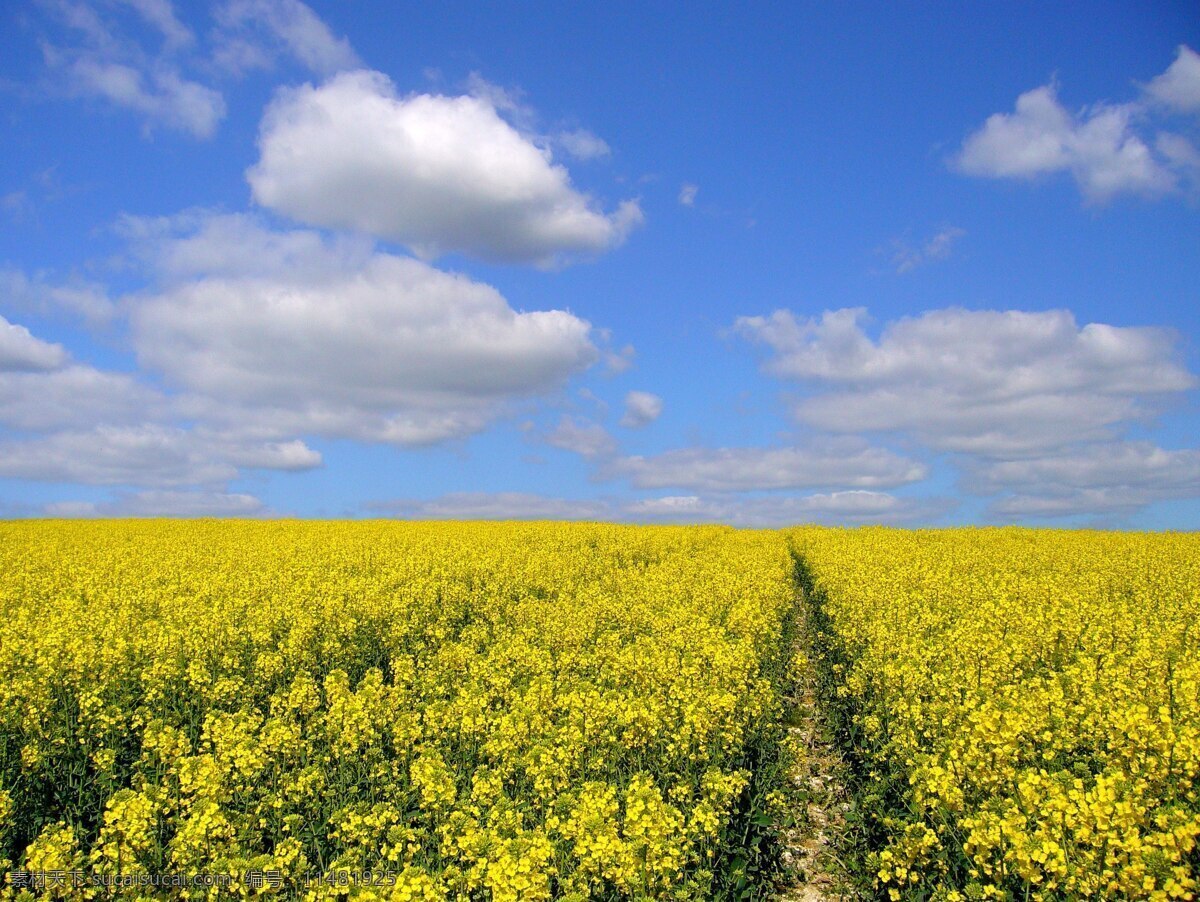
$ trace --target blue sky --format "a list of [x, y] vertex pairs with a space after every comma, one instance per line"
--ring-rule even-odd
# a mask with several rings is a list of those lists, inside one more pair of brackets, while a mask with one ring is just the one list
[[650, 5], [300, 3], [296, 0], [45, 0], [0, 11], [0, 516], [226, 515], [581, 518], [742, 523], [1032, 524], [1195, 529], [1200, 516], [1200, 20], [1193, 3], [1070, 6], [949, 4]]

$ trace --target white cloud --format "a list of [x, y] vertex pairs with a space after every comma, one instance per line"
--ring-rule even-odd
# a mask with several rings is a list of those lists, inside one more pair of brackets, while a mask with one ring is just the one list
[[875, 488], [891, 487], [922, 480], [928, 469], [922, 464], [884, 449], [872, 448], [854, 440], [831, 440], [804, 447], [760, 448], [698, 448], [680, 449], [649, 457], [633, 456], [614, 461], [607, 471], [611, 475], [628, 477], [637, 488], [663, 488], [672, 487], [711, 492], [732, 492], [822, 487]]
[[[406, 445], [427, 444], [472, 434], [503, 413], [510, 400], [549, 392], [598, 358], [589, 324], [564, 311], [515, 312], [495, 289], [408, 258], [379, 253], [360, 255], [306, 233], [258, 234], [243, 219], [182, 235], [183, 249], [159, 235], [150, 241], [161, 255], [163, 274], [188, 272], [192, 260], [217, 254], [220, 241], [245, 240], [260, 252], [258, 275], [241, 252], [233, 249], [230, 273], [182, 278], [131, 301], [131, 325], [139, 361], [185, 392], [188, 410], [204, 421], [241, 429], [252, 422], [265, 435], [319, 434]], [[302, 251], [305, 265], [292, 273], [284, 263]]]
[[245, 214], [219, 214], [200, 209], [162, 217], [122, 216], [118, 223], [118, 232], [129, 241], [130, 252], [163, 283], [177, 283], [196, 278], [229, 277], [267, 277], [305, 281], [327, 281], [333, 273], [350, 277], [368, 263], [374, 253], [374, 244], [368, 239], [340, 236], [328, 238], [313, 230], [276, 231], [266, 228], [257, 217]]
[[164, 0], [123, 0], [164, 35], [166, 48], [160, 53], [150, 54], [135, 42], [125, 38], [117, 27], [102, 19], [96, 10], [86, 5], [64, 1], [49, 6], [59, 21], [78, 35], [79, 41], [64, 47], [45, 42], [42, 48], [46, 64], [65, 79], [67, 89], [77, 94], [102, 98], [116, 106], [142, 114], [148, 128], [154, 124], [187, 132], [198, 138], [210, 138], [227, 110], [220, 92], [183, 76], [173, 52], [193, 41], [192, 33], [175, 17], [172, 6]]
[[239, 467], [291, 471], [310, 469], [321, 464], [320, 455], [299, 441], [280, 443], [254, 443], [203, 431], [149, 424], [122, 427], [103, 425], [86, 431], [74, 430], [59, 431], [38, 438], [0, 442], [0, 477], [97, 485], [176, 486], [221, 484], [238, 477]]
[[141, 113], [150, 121], [160, 122], [165, 126], [188, 132], [199, 139], [211, 137], [226, 111], [224, 99], [218, 91], [182, 77], [168, 66], [144, 70], [125, 63], [104, 59], [91, 55], [83, 55], [63, 64], [73, 86], [79, 92], [99, 96], [119, 106]]
[[129, 374], [106, 372], [71, 360], [62, 346], [49, 344], [0, 319], [0, 360], [11, 366], [0, 366], [0, 424], [23, 435], [0, 438], [0, 477], [55, 482], [142, 486], [214, 485], [234, 479], [242, 469], [305, 470], [320, 465], [321, 456], [298, 439], [282, 440], [262, 435], [262, 424], [252, 423], [219, 430], [207, 425], [176, 425], [181, 413], [177, 401]]
[[635, 348], [631, 344], [627, 344], [618, 349], [607, 349], [603, 356], [605, 366], [610, 374], [615, 375], [623, 373], [632, 368], [636, 354]]
[[589, 160], [607, 157], [611, 154], [611, 149], [605, 141], [586, 129], [579, 128], [569, 131], [559, 132], [555, 137], [555, 143], [573, 157], [582, 160]]
[[236, 493], [162, 490], [151, 490], [118, 496], [114, 501], [100, 503], [71, 501], [53, 503], [46, 506], [45, 512], [48, 516], [66, 518], [99, 517], [254, 517], [266, 515], [268, 511], [259, 499], [249, 494]]
[[524, 93], [521, 89], [501, 86], [488, 81], [479, 72], [473, 71], [469, 74], [466, 84], [466, 93], [505, 115], [523, 134], [530, 135], [534, 134], [537, 117], [535, 110], [524, 100]]
[[1132, 129], [1132, 120], [1138, 110], [1130, 105], [1098, 105], [1075, 116], [1061, 105], [1051, 84], [1024, 93], [1017, 99], [1015, 113], [990, 115], [983, 127], [967, 138], [955, 163], [966, 174], [996, 178], [1030, 178], [1049, 173], [1070, 172], [1087, 198], [1100, 203], [1120, 193], [1157, 194], [1171, 190], [1176, 182], [1173, 173], [1156, 159], [1147, 145]]
[[545, 440], [547, 444], [591, 459], [609, 457], [617, 451], [617, 443], [602, 425], [577, 419], [573, 417], [564, 416], [552, 431], [546, 435]]
[[116, 313], [115, 306], [103, 287], [96, 283], [76, 278], [65, 282], [55, 282], [40, 272], [31, 277], [16, 269], [0, 267], [0, 297], [11, 307], [42, 314], [63, 311], [78, 315], [93, 325], [110, 321]]
[[1165, 489], [1170, 492], [1200, 492], [1200, 450], [1165, 450], [1143, 440], [1090, 444], [1060, 455], [986, 463], [976, 470], [974, 476], [982, 489], [994, 491], [1005, 488], [1054, 487], [1068, 489], [1121, 486]]
[[892, 262], [899, 274], [907, 273], [927, 263], [948, 258], [955, 242], [966, 234], [965, 230], [957, 227], [949, 226], [940, 230], [924, 243], [915, 247], [900, 239], [893, 242]]
[[864, 332], [865, 311], [857, 308], [827, 312], [818, 319], [801, 319], [784, 310], [767, 317], [742, 317], [735, 327], [740, 333], [771, 348], [775, 353], [766, 366], [773, 375], [805, 381], [818, 390], [796, 403], [797, 416], [812, 425], [835, 432], [906, 431], [935, 449], [1000, 456], [1031, 455], [1083, 440], [1105, 438], [1154, 412], [1154, 403], [1194, 386], [1196, 381], [1177, 359], [1175, 335], [1170, 330], [1089, 324], [1080, 328], [1067, 310], [1036, 313], [943, 309], [892, 322], [875, 342]]
[[41, 372], [16, 372], [0, 373], [0, 423], [22, 430], [36, 432], [70, 428], [83, 428], [104, 423], [130, 424], [164, 415], [167, 401], [160, 393], [142, 384], [128, 374], [102, 371], [86, 365], [68, 364], [58, 369]]
[[480, 492], [449, 493], [433, 500], [402, 500], [372, 503], [368, 509], [408, 519], [461, 520], [600, 520], [612, 518], [610, 505], [603, 501], [562, 499], [533, 494], [514, 492], [486, 493]]
[[1169, 132], [1161, 132], [1156, 136], [1155, 145], [1156, 149], [1178, 174], [1181, 182], [1194, 192], [1200, 184], [1200, 151], [1192, 141], [1181, 135]]
[[685, 183], [681, 187], [678, 197], [679, 204], [689, 207], [693, 207], [699, 190], [697, 185], [689, 183]]
[[252, 68], [265, 68], [271, 64], [272, 51], [263, 46], [260, 39], [264, 38], [284, 50], [317, 75], [327, 75], [361, 66], [361, 62], [346, 38], [335, 37], [329, 27], [305, 4], [296, 0], [230, 0], [216, 9], [215, 15], [222, 28], [218, 35], [217, 62], [236, 73]]
[[995, 114], [989, 117], [983, 128], [967, 139], [958, 160], [959, 166], [967, 173], [996, 177], [1037, 175], [1047, 172], [1067, 169], [1072, 161], [1067, 144], [1075, 126], [1071, 116], [1058, 102], [1053, 86], [1047, 85], [1025, 93], [1017, 99], [1015, 114]]
[[[255, 443], [246, 441], [235, 434], [227, 437], [216, 435], [207, 438], [217, 453], [238, 467], [254, 469], [268, 469], [282, 471], [301, 471], [316, 468], [322, 464], [322, 456], [297, 438], [289, 441]], [[206, 438], [205, 433], [197, 433], [202, 438]]]
[[664, 406], [662, 398], [649, 392], [639, 391], [629, 391], [625, 398], [625, 412], [620, 422], [621, 426], [628, 428], [639, 428], [655, 421], [661, 414]]
[[25, 327], [10, 323], [0, 316], [0, 424], [25, 432], [42, 432], [73, 428], [86, 428], [105, 423], [129, 424], [164, 414], [167, 402], [161, 393], [142, 384], [128, 374], [102, 371], [71, 360], [64, 347], [35, 338]]
[[591, 199], [573, 189], [566, 169], [553, 163], [549, 152], [500, 116], [492, 100], [476, 96], [398, 95], [389, 80], [379, 72], [342, 73], [320, 87], [307, 86], [281, 91], [265, 114], [259, 138], [260, 160], [247, 174], [256, 202], [298, 220], [315, 225], [356, 230], [402, 243], [427, 259], [455, 250], [489, 260], [551, 263], [568, 255], [600, 252], [621, 243], [629, 231], [643, 220], [637, 201], [624, 201], [612, 215], [599, 211]]
[[0, 374], [14, 372], [43, 371], [59, 368], [67, 359], [67, 353], [61, 345], [46, 342], [36, 338], [23, 326], [12, 323], [0, 315]]
[[988, 509], [998, 516], [1062, 516], [1130, 512], [1158, 500], [1200, 497], [1200, 449], [1167, 450], [1142, 440], [1084, 444], [1050, 456], [1019, 460], [980, 462], [968, 470], [968, 486], [979, 494], [1002, 495]]
[[1107, 487], [1076, 490], [1072, 492], [1039, 495], [1015, 494], [1001, 498], [988, 506], [987, 514], [996, 519], [1058, 518], [1108, 514], [1132, 514], [1153, 501], [1162, 500], [1164, 496], [1157, 493], [1121, 487]]
[[213, 11], [219, 26], [213, 36], [212, 60], [204, 59], [196, 49], [195, 35], [177, 16], [170, 0], [119, 0], [163, 35], [163, 46], [154, 52], [123, 33], [118, 19], [102, 16], [99, 8], [66, 0], [45, 4], [55, 19], [73, 33], [72, 41], [42, 44], [47, 65], [62, 76], [68, 89], [76, 94], [101, 98], [113, 105], [142, 114], [147, 129], [156, 125], [183, 131], [199, 138], [211, 138], [227, 111], [222, 92], [185, 75], [185, 70], [213, 73], [214, 67], [237, 75], [254, 68], [269, 68], [282, 50], [313, 72], [323, 76], [362, 65], [345, 38], [335, 37], [327, 25], [301, 0], [227, 0]]
[[236, 476], [236, 468], [225, 462], [215, 461], [193, 453], [185, 446], [186, 433], [153, 426], [120, 428], [102, 427], [86, 432], [58, 432], [42, 438], [23, 441], [8, 441], [0, 444], [0, 477], [88, 484], [118, 484], [167, 485], [226, 482]]
[[982, 127], [967, 137], [953, 164], [965, 174], [996, 178], [1034, 178], [1048, 173], [1070, 172], [1088, 201], [1104, 202], [1121, 193], [1151, 196], [1172, 192], [1195, 178], [1195, 149], [1188, 140], [1176, 135], [1152, 140], [1147, 136], [1151, 122], [1166, 111], [1193, 112], [1200, 110], [1200, 56], [1182, 44], [1171, 67], [1144, 87], [1142, 99], [1122, 104], [1096, 103], [1073, 114], [1060, 103], [1054, 83], [1028, 91], [1017, 98], [1015, 112], [990, 115]]
[[1177, 49], [1176, 59], [1166, 71], [1151, 81], [1145, 88], [1148, 95], [1157, 101], [1179, 111], [1188, 112], [1200, 111], [1200, 55], [1185, 45], [1180, 45]]

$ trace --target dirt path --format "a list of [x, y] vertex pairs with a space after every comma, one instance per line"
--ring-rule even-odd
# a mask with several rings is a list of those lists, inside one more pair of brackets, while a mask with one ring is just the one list
[[789, 699], [792, 714], [787, 727], [796, 751], [796, 764], [791, 776], [797, 801], [796, 825], [785, 831], [784, 863], [791, 878], [778, 897], [787, 902], [844, 902], [857, 898], [836, 855], [838, 838], [845, 830], [849, 802], [840, 776], [845, 766], [837, 751], [824, 735], [822, 718], [816, 691], [816, 676], [806, 654], [808, 643], [806, 609], [807, 601], [801, 596], [797, 602], [803, 607], [796, 639], [794, 673], [794, 696]]

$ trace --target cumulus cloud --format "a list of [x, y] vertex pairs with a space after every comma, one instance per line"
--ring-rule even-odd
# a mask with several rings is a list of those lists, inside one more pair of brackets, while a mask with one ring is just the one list
[[1030, 178], [1049, 173], [1070, 172], [1087, 198], [1100, 203], [1122, 193], [1153, 195], [1170, 191], [1175, 185], [1175, 175], [1154, 156], [1146, 142], [1131, 128], [1136, 109], [1130, 105], [1098, 106], [1076, 115], [1067, 110], [1058, 100], [1053, 84], [1024, 93], [1017, 100], [1015, 113], [991, 115], [980, 130], [967, 137], [955, 163], [965, 174], [998, 178]]
[[[321, 465], [321, 457], [302, 437], [317, 435], [405, 445], [426, 445], [477, 433], [516, 402], [552, 391], [600, 357], [588, 323], [562, 311], [515, 312], [494, 288], [410, 259], [377, 252], [367, 240], [327, 238], [305, 231], [277, 232], [246, 216], [218, 216], [197, 211], [161, 219], [126, 218], [120, 225], [134, 259], [150, 278], [150, 285], [118, 303], [141, 367], [137, 374], [109, 372], [76, 361], [60, 346], [43, 341], [19, 325], [0, 319], [0, 424], [15, 432], [0, 439], [0, 477], [173, 490], [202, 487], [209, 496], [247, 470], [301, 471]], [[584, 423], [573, 440], [580, 443], [591, 435]], [[582, 453], [599, 453], [600, 446], [574, 445]], [[555, 438], [572, 438], [564, 428]]]
[[807, 383], [816, 391], [797, 402], [796, 413], [804, 422], [835, 432], [903, 431], [936, 449], [996, 456], [1032, 455], [1083, 440], [1108, 438], [1132, 422], [1149, 417], [1159, 401], [1196, 385], [1194, 377], [1179, 362], [1174, 332], [1165, 329], [1088, 324], [1080, 328], [1069, 312], [970, 311], [951, 307], [890, 323], [874, 341], [864, 331], [865, 310], [856, 308], [827, 312], [817, 319], [799, 318], [787, 311], [737, 320], [736, 331], [774, 351], [765, 368], [773, 374]]
[[689, 183], [685, 183], [681, 187], [678, 197], [679, 203], [684, 206], [691, 207], [695, 205], [695, 201], [699, 190], [697, 185]]
[[23, 326], [12, 323], [0, 315], [0, 374], [14, 372], [51, 370], [60, 367], [67, 359], [66, 351], [61, 345], [46, 342], [36, 338]]
[[265, 115], [259, 135], [260, 160], [246, 173], [257, 203], [305, 223], [359, 231], [405, 244], [424, 259], [455, 251], [494, 261], [550, 263], [569, 255], [600, 252], [621, 243], [631, 229], [643, 221], [637, 201], [624, 201], [613, 214], [603, 213], [592, 199], [574, 190], [566, 169], [554, 163], [550, 152], [503, 118], [491, 97], [482, 96], [399, 95], [384, 74], [362, 71], [340, 74], [318, 88], [311, 85], [280, 91]]
[[88, 484], [163, 486], [223, 483], [236, 477], [241, 469], [301, 470], [319, 466], [322, 457], [298, 440], [274, 441], [238, 429], [216, 430], [204, 425], [175, 425], [181, 414], [173, 399], [129, 374], [103, 371], [71, 360], [64, 348], [35, 339], [28, 331], [0, 320], [0, 364], [0, 385], [0, 424], [22, 435], [0, 439], [0, 477]]
[[900, 238], [893, 242], [891, 260], [897, 272], [903, 274], [931, 262], [948, 258], [956, 241], [966, 234], [965, 230], [957, 227], [949, 226], [940, 230], [922, 244], [915, 246]]
[[841, 487], [866, 489], [892, 487], [921, 480], [927, 475], [927, 468], [922, 464], [884, 449], [873, 448], [854, 440], [832, 440], [801, 447], [763, 448], [693, 448], [672, 450], [656, 456], [631, 456], [614, 461], [608, 471], [611, 475], [627, 477], [638, 488], [682, 488], [702, 492], [736, 492], [823, 487]]
[[339, 71], [360, 67], [361, 62], [346, 38], [336, 37], [328, 26], [305, 4], [296, 0], [229, 0], [216, 9], [214, 14], [221, 26], [217, 39], [216, 60], [224, 68], [237, 72], [250, 68], [264, 68], [270, 65], [274, 54], [279, 50], [285, 51], [317, 75], [329, 75]]
[[159, 490], [150, 490], [118, 496], [115, 500], [100, 503], [71, 501], [51, 503], [45, 507], [47, 516], [65, 518], [98, 517], [186, 518], [205, 517], [254, 517], [266, 515], [268, 511], [259, 499], [249, 494], [216, 492]]
[[1155, 100], [1173, 109], [1185, 112], [1200, 111], [1200, 55], [1185, 45], [1180, 45], [1177, 49], [1176, 59], [1166, 71], [1152, 80], [1145, 88], [1147, 94]]
[[819, 428], [841, 433], [898, 432], [935, 451], [954, 451], [966, 491], [991, 498], [989, 514], [1002, 519], [1130, 512], [1158, 500], [1200, 495], [1200, 451], [1167, 451], [1148, 443], [1122, 439], [1134, 423], [1147, 423], [1168, 402], [1197, 383], [1180, 361], [1175, 333], [1164, 329], [1077, 323], [1069, 312], [969, 311], [951, 307], [888, 323], [876, 339], [866, 334], [863, 309], [834, 310], [814, 319], [799, 318], [786, 311], [738, 320], [737, 331], [773, 349], [765, 368], [774, 375], [799, 381], [809, 389], [794, 406], [799, 419]]
[[408, 519], [457, 520], [599, 520], [612, 519], [612, 508], [607, 502], [591, 500], [573, 500], [528, 493], [512, 492], [487, 493], [481, 492], [449, 493], [431, 500], [397, 500], [368, 504], [368, 510]]
[[95, 485], [175, 486], [224, 483], [237, 477], [241, 469], [264, 469], [280, 471], [302, 471], [321, 465], [321, 455], [299, 440], [263, 442], [236, 432], [217, 432], [203, 427], [185, 428], [147, 420], [147, 410], [136, 411], [121, 403], [111, 405], [130, 422], [123, 424], [111, 422], [118, 417], [108, 417], [92, 427], [86, 424], [100, 411], [86, 411], [72, 422], [65, 418], [76, 411], [62, 407], [38, 418], [26, 417], [22, 420], [11, 416], [11, 403], [0, 404], [0, 421], [27, 427], [52, 427], [49, 432], [30, 438], [0, 440], [0, 477], [49, 482], [66, 482]]
[[655, 421], [661, 414], [664, 406], [662, 398], [649, 392], [639, 391], [629, 391], [625, 398], [625, 412], [620, 422], [621, 426], [628, 428], [639, 428]]
[[[242, 221], [183, 234], [182, 242], [199, 241], [182, 250], [160, 235], [152, 239], [164, 259], [163, 273], [186, 273], [193, 257], [207, 258], [221, 240], [246, 237], [261, 253], [257, 271], [235, 250], [230, 272], [180, 278], [136, 299], [129, 316], [140, 364], [163, 375], [186, 394], [193, 411], [207, 422], [250, 423], [275, 435], [319, 434], [406, 445], [428, 444], [477, 432], [503, 411], [509, 400], [549, 392], [598, 358], [589, 323], [563, 311], [515, 312], [494, 288], [410, 259], [382, 253], [358, 254], [308, 234], [262, 235]], [[299, 272], [288, 271], [285, 261], [301, 251], [307, 261]]]
[[1156, 116], [1165, 111], [1194, 112], [1200, 109], [1200, 56], [1186, 46], [1180, 46], [1174, 64], [1144, 87], [1143, 98], [1125, 104], [1097, 103], [1073, 113], [1058, 100], [1056, 84], [1043, 85], [1018, 96], [1014, 113], [996, 113], [966, 139], [952, 163], [965, 174], [995, 178], [1032, 178], [1053, 173], [1070, 173], [1088, 201], [1102, 203], [1119, 194], [1162, 195], [1194, 181], [1194, 167], [1188, 163], [1197, 154], [1190, 141], [1179, 135], [1151, 138], [1148, 133]]

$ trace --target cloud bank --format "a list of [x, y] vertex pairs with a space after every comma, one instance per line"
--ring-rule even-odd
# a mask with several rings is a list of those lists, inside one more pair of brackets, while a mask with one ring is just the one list
[[852, 435], [889, 434], [933, 452], [949, 452], [969, 493], [993, 497], [988, 513], [1000, 519], [1130, 512], [1159, 500], [1200, 496], [1200, 450], [1169, 450], [1126, 438], [1132, 428], [1147, 425], [1198, 382], [1181, 361], [1178, 337], [1172, 330], [1091, 323], [1080, 326], [1069, 312], [973, 311], [957, 308], [934, 310], [886, 324], [876, 339], [866, 333], [866, 310], [852, 307], [805, 319], [783, 309], [765, 317], [742, 317], [734, 330], [771, 350], [763, 365], [770, 374], [802, 385], [806, 392], [792, 404], [796, 418], [815, 429]]
[[[246, 218], [209, 217], [176, 238], [153, 236], [150, 253], [160, 261], [167, 284], [136, 299], [130, 315], [133, 340], [142, 367], [162, 374], [207, 421], [236, 427], [248, 424], [273, 437], [314, 434], [404, 445], [430, 444], [475, 433], [503, 412], [508, 400], [549, 392], [599, 358], [588, 323], [564, 311], [515, 312], [494, 288], [405, 257], [338, 245], [313, 233], [274, 233]], [[227, 261], [224, 269], [207, 264], [192, 274], [195, 259]], [[305, 265], [293, 270], [287, 262], [299, 253]]]
[[1057, 84], [1051, 83], [1020, 94], [1013, 112], [992, 114], [980, 128], [968, 136], [951, 163], [964, 174], [999, 179], [1030, 179], [1054, 173], [1070, 173], [1088, 202], [1103, 203], [1123, 193], [1157, 197], [1194, 183], [1200, 153], [1188, 137], [1163, 130], [1163, 122], [1153, 137], [1150, 132], [1162, 109], [1192, 113], [1200, 109], [1200, 56], [1186, 46], [1179, 47], [1175, 63], [1146, 86], [1143, 98], [1123, 104], [1098, 103], [1073, 113], [1059, 101]]
[[1197, 382], [1179, 360], [1176, 334], [1164, 329], [1089, 324], [1079, 327], [1070, 312], [974, 311], [951, 307], [891, 322], [876, 341], [865, 333], [866, 311], [860, 307], [826, 312], [819, 318], [800, 318], [788, 311], [737, 320], [736, 331], [774, 352], [765, 364], [769, 373], [813, 386], [816, 391], [798, 401], [794, 410], [802, 421], [831, 432], [907, 432], [937, 450], [1000, 455], [1025, 454], [1056, 448], [1082, 439], [1111, 437], [1119, 428], [1152, 415], [1158, 399], [1192, 388]]

